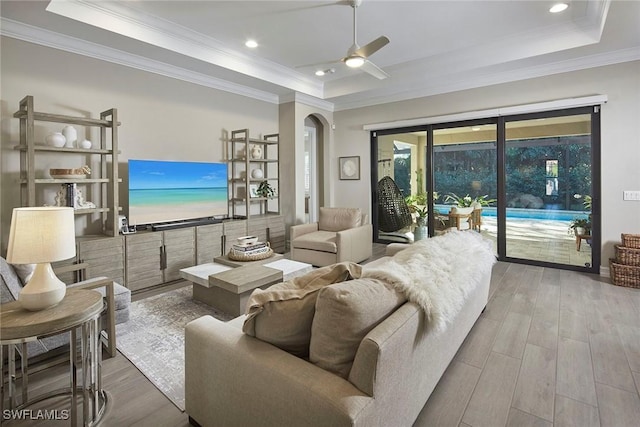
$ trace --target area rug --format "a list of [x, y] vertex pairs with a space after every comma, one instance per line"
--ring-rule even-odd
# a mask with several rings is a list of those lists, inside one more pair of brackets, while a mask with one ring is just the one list
[[187, 323], [204, 315], [210, 315], [224, 321], [232, 320], [232, 317], [205, 304], [192, 299], [192, 285], [131, 303], [130, 321], [116, 326], [117, 349], [139, 369], [148, 379], [183, 412], [185, 408], [184, 375], [184, 330]]

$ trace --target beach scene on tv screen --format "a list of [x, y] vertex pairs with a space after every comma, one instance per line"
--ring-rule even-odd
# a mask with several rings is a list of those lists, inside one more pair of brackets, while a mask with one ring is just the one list
[[227, 167], [225, 163], [184, 162], [171, 161], [137, 160], [129, 160], [129, 224], [146, 224], [224, 215], [228, 214], [227, 191]]

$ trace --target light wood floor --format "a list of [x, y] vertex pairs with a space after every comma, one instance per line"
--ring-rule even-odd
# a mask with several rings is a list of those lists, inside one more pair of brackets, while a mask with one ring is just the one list
[[[499, 262], [494, 269], [490, 302], [446, 372], [415, 423], [417, 427], [446, 426], [519, 426], [639, 426], [640, 419], [640, 290], [617, 287], [602, 281], [599, 277], [573, 272]], [[113, 405], [101, 426], [188, 426], [188, 416], [182, 413], [149, 382], [126, 358], [119, 354], [116, 358], [105, 360], [103, 367], [104, 388], [111, 393]], [[66, 384], [66, 365], [30, 377], [32, 390], [39, 392], [46, 388], [59, 387]], [[44, 423], [7, 422], [6, 426], [67, 425], [59, 421]], [[51, 400], [42, 408], [53, 409]]]

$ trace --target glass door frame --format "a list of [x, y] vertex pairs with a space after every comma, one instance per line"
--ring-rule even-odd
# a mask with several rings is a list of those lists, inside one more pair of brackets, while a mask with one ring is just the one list
[[[599, 274], [601, 259], [601, 220], [600, 197], [601, 193], [600, 168], [601, 149], [600, 128], [600, 105], [555, 110], [498, 117], [498, 209], [498, 260], [503, 261], [545, 267], [559, 268], [574, 271], [580, 271]], [[506, 150], [507, 146], [506, 133], [507, 123], [511, 122], [587, 114], [591, 116], [590, 131], [591, 143], [590, 147], [592, 203], [591, 213], [592, 231], [591, 229], [592, 250], [591, 267], [509, 257], [507, 256], [506, 229]]]
[[[497, 215], [498, 237], [497, 241], [498, 259], [501, 261], [599, 274], [601, 259], [601, 206], [600, 202], [601, 188], [601, 140], [600, 105], [589, 106], [505, 116], [489, 117], [478, 119], [386, 129], [370, 131], [371, 163], [371, 191], [372, 209], [371, 213], [375, 242], [385, 242], [378, 238], [378, 203], [377, 196], [378, 170], [378, 136], [414, 132], [426, 132], [425, 169], [426, 175], [426, 191], [431, 195], [435, 189], [433, 156], [434, 144], [433, 131], [438, 129], [470, 126], [484, 124], [496, 124], [496, 140], [497, 171], [496, 181], [497, 189]], [[592, 193], [592, 263], [590, 267], [517, 258], [506, 257], [506, 123], [513, 121], [586, 114], [591, 114], [591, 171]], [[428, 215], [428, 233], [431, 238], [435, 231], [435, 215]], [[434, 212], [433, 198], [427, 197], [428, 212]]]

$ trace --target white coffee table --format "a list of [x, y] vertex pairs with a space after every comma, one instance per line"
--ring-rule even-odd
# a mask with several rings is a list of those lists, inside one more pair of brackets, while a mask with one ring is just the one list
[[273, 268], [282, 271], [283, 275], [283, 280], [287, 281], [313, 270], [313, 265], [287, 259], [280, 259], [269, 263], [263, 264], [263, 266]]
[[312, 270], [314, 266], [300, 262], [279, 258], [273, 261], [262, 264], [258, 262], [248, 262], [235, 267], [214, 262], [198, 265], [179, 270], [181, 277], [193, 283], [193, 298], [235, 316], [243, 314], [247, 300], [255, 288], [265, 288], [279, 282], [289, 280]]

